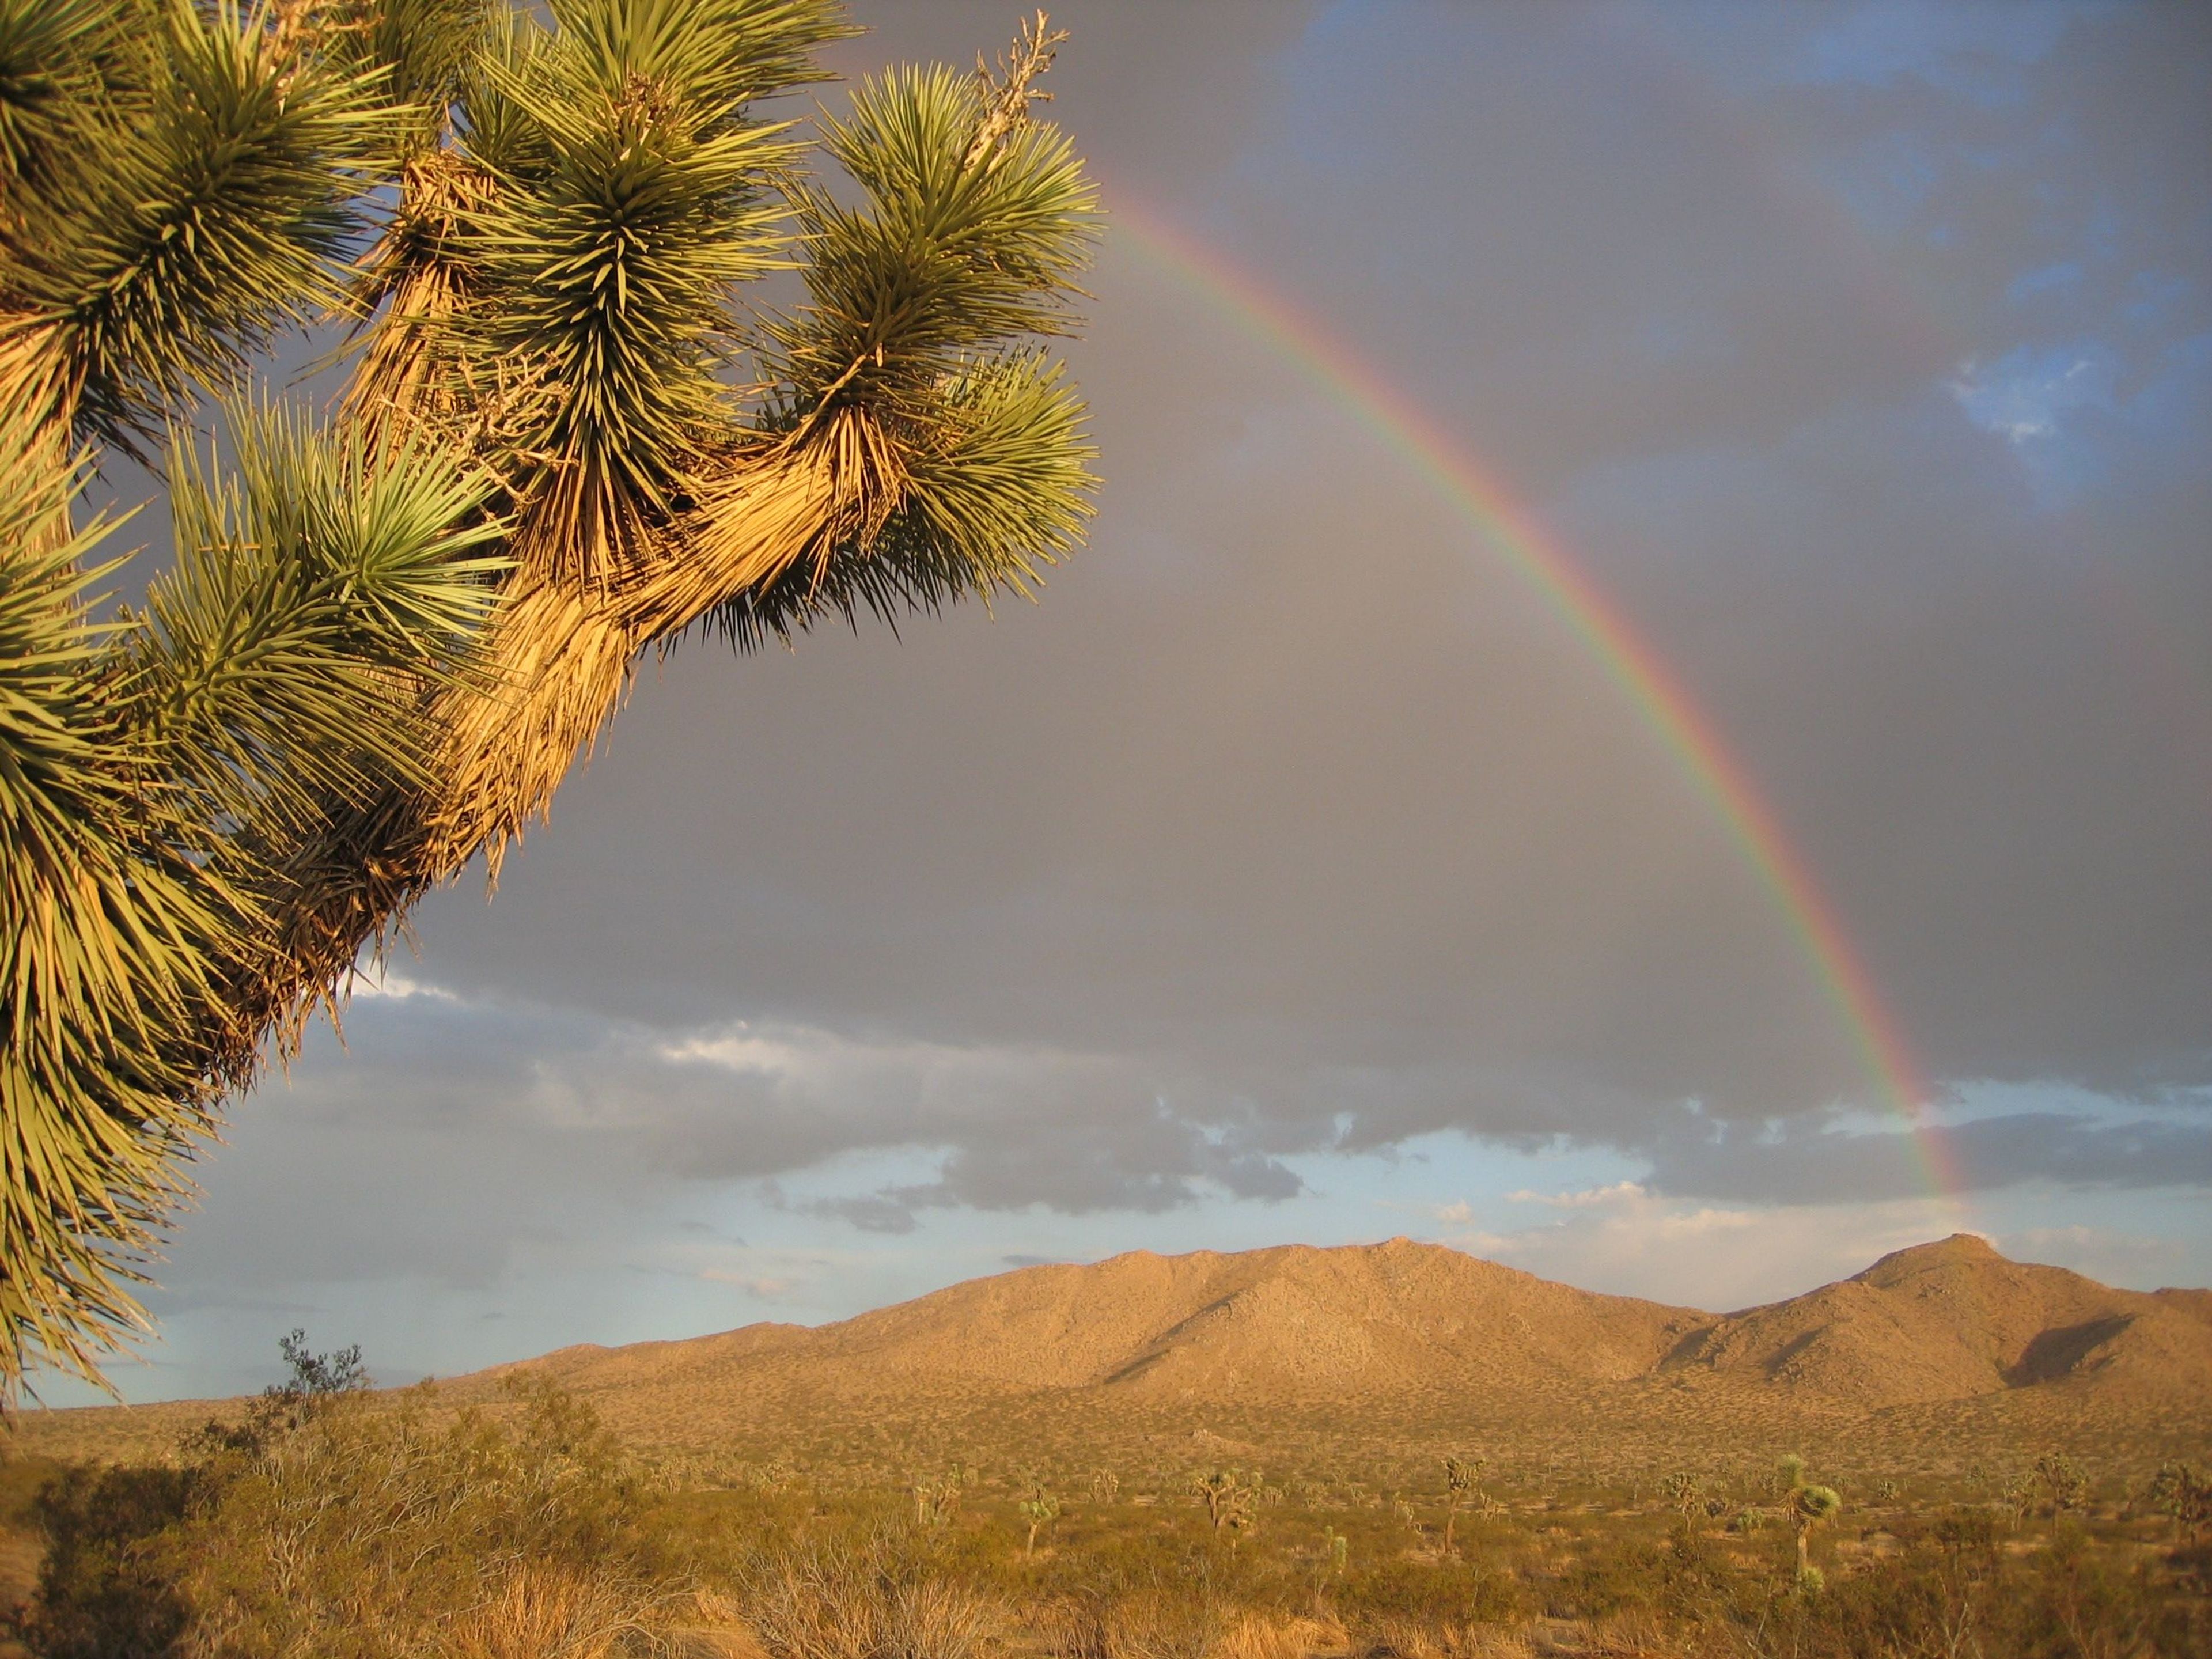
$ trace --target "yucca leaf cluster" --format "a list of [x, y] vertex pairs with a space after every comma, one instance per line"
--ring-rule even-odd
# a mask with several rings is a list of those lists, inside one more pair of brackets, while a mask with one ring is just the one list
[[[143, 1322], [131, 1291], [186, 1186], [181, 1169], [230, 1095], [291, 1042], [421, 893], [519, 836], [617, 705], [639, 655], [702, 626], [750, 647], [830, 617], [896, 617], [1027, 584], [1079, 538], [1091, 483], [1079, 401], [1041, 343], [1065, 331], [1093, 234], [1096, 197], [1066, 140], [1031, 114], [1056, 38], [1039, 17], [996, 75], [902, 69], [858, 88], [843, 118], [769, 101], [821, 80], [818, 49], [854, 31], [830, 0], [0, 0], [0, 1391], [42, 1363], [97, 1378], [102, 1355]], [[115, 447], [150, 459], [167, 484], [176, 559], [131, 609], [115, 605], [108, 526], [82, 513], [80, 487]], [[272, 398], [252, 377], [272, 341], [310, 327], [343, 351], [345, 391], [325, 419]], [[772, 314], [744, 301], [748, 283], [795, 269], [805, 299]]]

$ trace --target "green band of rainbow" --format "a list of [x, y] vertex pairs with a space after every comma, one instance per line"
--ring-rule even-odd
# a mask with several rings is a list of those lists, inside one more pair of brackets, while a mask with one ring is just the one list
[[1570, 553], [1427, 414], [1285, 300], [1215, 251], [1117, 195], [1112, 209], [1115, 229], [1157, 268], [1206, 301], [1243, 333], [1299, 370], [1424, 477], [1547, 605], [1613, 681], [1726, 830], [1789, 927], [1851, 1042], [1881, 1102], [1904, 1118], [1930, 1192], [1948, 1198], [1963, 1190], [1942, 1138], [1923, 1117], [1927, 1096], [1902, 1035], [1832, 906], [1755, 783], [1674, 672]]

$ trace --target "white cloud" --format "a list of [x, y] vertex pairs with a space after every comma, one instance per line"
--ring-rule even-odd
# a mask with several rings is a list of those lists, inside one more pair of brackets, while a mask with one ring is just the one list
[[350, 995], [363, 1000], [404, 1000], [420, 999], [457, 1005], [464, 1000], [447, 988], [417, 979], [387, 963], [360, 973], [351, 983]]
[[2033, 1226], [2006, 1230], [1991, 1241], [2008, 1255], [2064, 1267], [2106, 1282], [2142, 1285], [2185, 1281], [2195, 1266], [2189, 1248], [2179, 1240], [2144, 1236], [2094, 1224], [2077, 1224], [2058, 1226]]
[[1669, 1200], [1626, 1182], [1591, 1191], [1602, 1198], [1574, 1206], [1559, 1219], [1516, 1231], [1470, 1231], [1442, 1242], [1577, 1287], [1718, 1310], [1781, 1299], [1859, 1271], [1883, 1254], [1958, 1231], [1957, 1217], [1947, 1202], [1917, 1200], [1866, 1205], [1830, 1205], [1724, 1209]]
[[1662, 1218], [1659, 1224], [1660, 1236], [1668, 1238], [1693, 1237], [1717, 1231], [1739, 1230], [1756, 1225], [1758, 1217], [1752, 1212], [1702, 1208], [1686, 1214], [1674, 1214]]
[[1524, 1188], [1506, 1194], [1510, 1202], [1534, 1203], [1563, 1209], [1581, 1209], [1616, 1206], [1646, 1196], [1646, 1188], [1638, 1182], [1626, 1180], [1605, 1186], [1547, 1194]]

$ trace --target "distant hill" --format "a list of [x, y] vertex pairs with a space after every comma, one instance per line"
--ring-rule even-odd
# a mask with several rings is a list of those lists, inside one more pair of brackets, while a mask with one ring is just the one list
[[579, 1389], [745, 1386], [824, 1398], [968, 1392], [1093, 1389], [1139, 1400], [1185, 1401], [1267, 1397], [1337, 1398], [1447, 1385], [1504, 1390], [1626, 1378], [1646, 1373], [1712, 1317], [1692, 1310], [1578, 1291], [1451, 1249], [1398, 1239], [1384, 1244], [1327, 1249], [1292, 1246], [1237, 1254], [1122, 1255], [1093, 1265], [1041, 1265], [972, 1281], [821, 1328], [764, 1325], [690, 1341], [562, 1350], [525, 1364]]
[[2212, 1382], [2212, 1292], [2118, 1291], [2063, 1269], [2011, 1262], [1979, 1237], [1960, 1235], [1887, 1255], [1856, 1277], [1768, 1306], [1725, 1316], [1578, 1290], [1443, 1247], [1401, 1238], [1375, 1245], [1161, 1256], [1139, 1251], [1087, 1266], [1037, 1266], [971, 1281], [821, 1328], [768, 1324], [687, 1341], [562, 1350], [525, 1365], [584, 1391], [676, 1389], [860, 1401], [883, 1395], [1086, 1390], [1135, 1401], [1351, 1401], [1413, 1393], [1537, 1394], [1677, 1375], [1718, 1376], [1867, 1409], [2051, 1385], [2151, 1395], [2203, 1393]]
[[[592, 1400], [617, 1430], [638, 1443], [746, 1456], [784, 1452], [879, 1467], [1019, 1443], [1033, 1456], [1079, 1440], [1164, 1458], [1191, 1438], [1227, 1449], [1359, 1447], [1364, 1457], [1455, 1436], [1553, 1447], [1627, 1437], [1720, 1450], [1794, 1440], [1847, 1446], [1870, 1415], [1922, 1443], [1954, 1450], [1973, 1437], [2092, 1443], [2145, 1430], [2160, 1447], [2193, 1449], [2212, 1434], [2212, 1291], [2118, 1291], [2066, 1270], [2010, 1261], [1978, 1237], [1961, 1235], [1887, 1255], [1858, 1275], [1783, 1302], [1724, 1315], [1581, 1291], [1443, 1247], [1398, 1239], [1370, 1246], [1121, 1255], [1092, 1265], [1036, 1266], [988, 1277], [819, 1328], [766, 1323], [688, 1340], [568, 1349], [441, 1384], [446, 1401], [493, 1401], [514, 1376], [544, 1376]], [[27, 1414], [17, 1434], [27, 1449], [145, 1442], [208, 1413], [204, 1406]]]
[[1887, 1255], [1858, 1275], [1789, 1300], [1715, 1320], [1670, 1352], [1662, 1369], [1696, 1368], [1753, 1377], [1774, 1386], [1816, 1392], [1866, 1407], [1966, 1399], [2014, 1389], [2060, 1388], [2142, 1401], [2200, 1396], [2212, 1389], [2212, 1291], [2166, 1290], [2148, 1294], [2113, 1289], [2067, 1270], [2010, 1261], [1978, 1237], [1963, 1234]]

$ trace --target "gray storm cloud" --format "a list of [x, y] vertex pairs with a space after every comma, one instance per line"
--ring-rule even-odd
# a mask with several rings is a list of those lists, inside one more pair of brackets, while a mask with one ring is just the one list
[[[1403, 454], [1109, 223], [1075, 373], [1092, 402], [1104, 484], [1091, 544], [1029, 605], [817, 637], [748, 661], [694, 642], [659, 665], [485, 904], [467, 890], [423, 905], [416, 977], [452, 994], [362, 1002], [346, 1058], [321, 1045], [263, 1103], [179, 1259], [193, 1291], [381, 1271], [495, 1279], [522, 1242], [609, 1238], [631, 1207], [733, 1182], [866, 1234], [896, 1234], [947, 1208], [1087, 1214], [1297, 1198], [1317, 1158], [1453, 1130], [1514, 1148], [1607, 1147], [1649, 1165], [1649, 1194], [1790, 1204], [1897, 1200], [1923, 1187], [1824, 975], [1725, 824], [1596, 657]], [[1967, 1183], [2087, 1191], [2212, 1184], [2212, 12], [2200, 7], [1152, 6], [1096, 0], [1054, 8], [1073, 30], [1051, 106], [1118, 191], [1283, 290], [1475, 456], [1587, 568], [1705, 708], [1826, 891], [1922, 1067], [1940, 1091], [2059, 1085], [2102, 1098], [2094, 1111], [2013, 1109], [1946, 1130]], [[918, 56], [963, 63], [1012, 26], [1006, 7], [860, 6], [882, 33], [840, 50], [848, 70]], [[352, 1194], [407, 1194], [404, 1238]], [[802, 1175], [884, 1159], [827, 1194]]]
[[[1568, 540], [1706, 703], [1827, 890], [1932, 1078], [2063, 1080], [2146, 1097], [2212, 1085], [2212, 686], [2207, 473], [2179, 457], [2212, 425], [2203, 171], [2148, 160], [2206, 152], [2203, 21], [2170, 8], [2094, 15], [1999, 43], [2002, 95], [1942, 85], [1963, 46], [1856, 64], [1810, 14], [1730, 56], [1665, 12], [1344, 8], [1261, 29], [1230, 74], [1233, 126], [1201, 94], [1233, 37], [1200, 63], [1168, 50], [1166, 21], [1079, 9], [1057, 109], [1107, 165], [1288, 288], [1455, 430]], [[1109, 234], [1079, 373], [1094, 399], [1106, 487], [1093, 546], [1028, 607], [737, 663], [694, 646], [647, 679], [605, 756], [569, 789], [488, 913], [457, 896], [426, 909], [427, 969], [449, 982], [678, 1025], [753, 1016], [918, 1042], [1127, 1055], [1225, 1095], [1263, 1076], [1252, 1110], [1309, 1122], [1351, 1109], [1370, 1137], [1438, 1127], [1644, 1141], [1641, 1115], [1686, 1101], [1747, 1121], [1878, 1103], [1817, 969], [1712, 811], [1596, 662], [1418, 475], [1298, 375], [1224, 331], [1216, 311]], [[1961, 364], [2095, 335], [2127, 368], [2103, 403], [2058, 410], [2048, 440], [1993, 431], [1957, 392]], [[1161, 136], [1116, 113], [1123, 77], [1170, 119], [1187, 91], [1199, 145], [1185, 177], [1151, 175]], [[1121, 1088], [1037, 1098], [1038, 1118], [1069, 1129], [1151, 1097]], [[915, 14], [876, 50], [917, 49], [988, 18]], [[2081, 272], [2025, 295], [2008, 276], [2100, 239]], [[780, 1145], [773, 1109], [732, 1117], [730, 1139]], [[2063, 448], [2079, 474], [2057, 507], [2036, 480]], [[1917, 163], [1883, 198], [1885, 157]], [[2015, 167], [1971, 159], [2008, 140]]]

